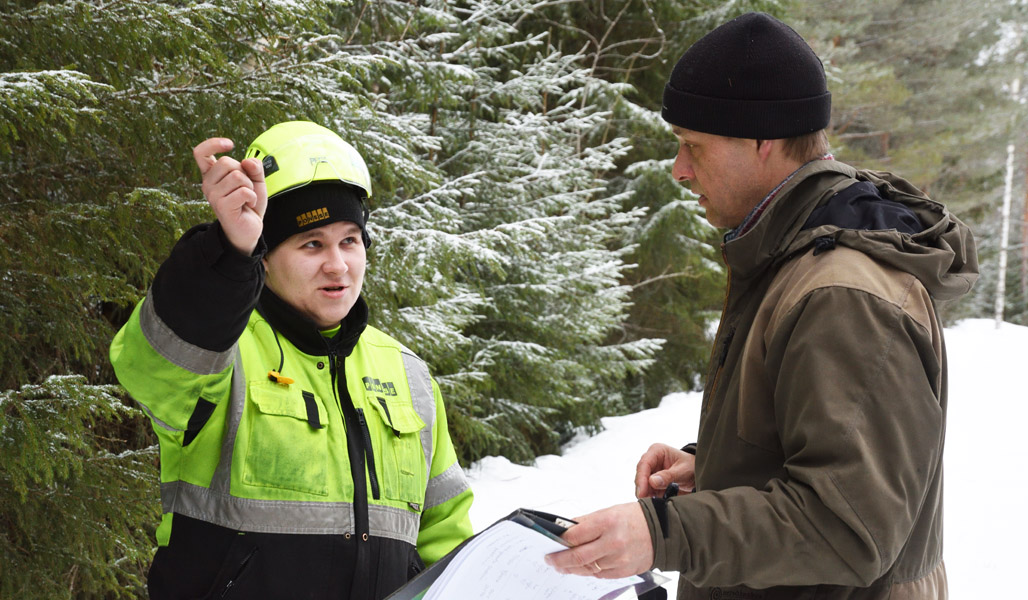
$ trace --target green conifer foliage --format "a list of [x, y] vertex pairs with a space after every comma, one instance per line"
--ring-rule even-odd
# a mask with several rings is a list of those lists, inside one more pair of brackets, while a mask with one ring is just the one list
[[[626, 269], [624, 241], [643, 213], [622, 208], [625, 196], [608, 192], [606, 178], [627, 150], [625, 138], [600, 139], [596, 132], [603, 129], [624, 89], [589, 74], [580, 55], [563, 55], [545, 35], [527, 35], [515, 25], [544, 6], [544, 2], [486, 2], [468, 6], [436, 4], [411, 12], [406, 4], [375, 2], [340, 16], [339, 29], [388, 56], [395, 66], [383, 71], [379, 88], [399, 129], [422, 132], [409, 138], [434, 171], [427, 178], [376, 199], [372, 232], [383, 242], [374, 254], [367, 286], [376, 322], [430, 360], [448, 401], [452, 433], [465, 460], [498, 453], [525, 462], [544, 452], [555, 452], [578, 426], [596, 426], [599, 417], [621, 409], [625, 376], [645, 369], [661, 342], [648, 338], [615, 343], [605, 341], [626, 317], [628, 289], [619, 282]], [[391, 273], [384, 281], [373, 273]]]
[[327, 54], [313, 29], [328, 12], [325, 3], [309, 2], [301, 12], [293, 2], [222, 1], [201, 3], [68, 1], [59, 3], [0, 2], [0, 291], [0, 476], [0, 597], [25, 599], [143, 597], [142, 578], [153, 551], [152, 533], [159, 510], [156, 455], [148, 423], [115, 386], [106, 356], [110, 338], [149, 284], [158, 264], [187, 226], [210, 218], [189, 148], [211, 134], [231, 135], [241, 147], [269, 123], [300, 116], [326, 122], [330, 113], [363, 106], [366, 57]]
[[[682, 51], [714, 25], [747, 10], [783, 11], [775, 0], [745, 2], [484, 0], [477, 2], [218, 0], [206, 2], [0, 2], [0, 365], [0, 598], [140, 598], [158, 510], [156, 456], [149, 423], [115, 384], [105, 355], [111, 337], [143, 294], [174, 241], [191, 225], [211, 219], [190, 149], [212, 134], [231, 137], [239, 159], [248, 141], [277, 121], [305, 118], [335, 128], [365, 156], [374, 179], [367, 294], [374, 323], [428, 359], [448, 401], [450, 426], [463, 463], [493, 453], [523, 462], [553, 451], [577, 429], [598, 427], [598, 417], [653, 402], [670, 389], [692, 387], [707, 355], [706, 326], [720, 308], [719, 234], [704, 223], [691, 195], [669, 177], [675, 142], [657, 113], [664, 80]], [[928, 104], [954, 96], [909, 76], [942, 64], [949, 74], [965, 63], [932, 59], [971, 54], [949, 34], [908, 70], [881, 66], [883, 54], [854, 54], [849, 72], [830, 70], [854, 100], [840, 102], [840, 114], [857, 116], [849, 132], [873, 132], [877, 117], [894, 119], [912, 148], [888, 156], [917, 156], [936, 189], [951, 190], [961, 181], [994, 183], [987, 159], [976, 169], [954, 170], [956, 154], [920, 139], [916, 111], [891, 107], [916, 93]], [[940, 127], [933, 138], [984, 147], [964, 126], [950, 139]], [[832, 40], [831, 20], [826, 19], [816, 38]], [[865, 43], [877, 24], [867, 20], [858, 34]]]
[[[891, 0], [886, 2], [848, 1], [796, 4], [797, 27], [824, 60], [833, 96], [833, 118], [829, 132], [836, 158], [862, 168], [892, 171], [908, 179], [975, 228], [983, 274], [974, 292], [958, 302], [943, 304], [940, 312], [947, 322], [967, 316], [992, 317], [992, 303], [981, 295], [994, 295], [999, 209], [1003, 192], [1007, 144], [1020, 138], [1025, 116], [1024, 104], [1010, 96], [1010, 82], [1016, 77], [1024, 77], [1025, 31], [1025, 3], [1000, 0], [980, 0], [972, 4], [957, 0]], [[1010, 291], [1011, 308], [1022, 310], [1016, 285]]]
[[727, 2], [720, 0], [615, 0], [601, 3], [585, 1], [553, 3], [519, 21], [526, 35], [544, 35], [566, 53], [577, 53], [590, 76], [614, 85], [621, 95], [610, 99], [610, 118], [589, 133], [592, 144], [621, 137], [628, 140], [629, 148], [617, 158], [616, 167], [604, 173], [608, 194], [623, 196], [626, 209], [645, 209], [646, 215], [613, 246], [630, 248], [624, 259], [634, 265], [622, 275], [621, 283], [629, 288], [630, 317], [606, 338], [613, 344], [652, 338], [665, 339], [664, 347], [644, 374], [630, 376], [624, 381], [621, 411], [656, 405], [668, 392], [700, 388], [711, 341], [708, 330], [720, 313], [725, 280], [719, 248], [721, 233], [707, 224], [694, 196], [671, 178], [670, 169], [678, 146], [668, 124], [660, 118], [662, 96], [667, 78], [681, 54], [711, 29], [747, 11], [763, 11], [781, 15], [784, 3], [774, 0]]
[[144, 573], [151, 555], [150, 524], [160, 516], [156, 494], [156, 449], [125, 438], [136, 436], [144, 422], [136, 410], [122, 404], [116, 386], [88, 384], [84, 376], [51, 376], [42, 382], [0, 392], [0, 598], [87, 598], [140, 597]]
[[522, 461], [553, 451], [578, 427], [597, 427], [599, 416], [621, 408], [624, 379], [648, 366], [661, 342], [648, 338], [609, 342], [629, 309], [624, 243], [643, 212], [623, 207], [627, 195], [607, 189], [609, 176], [629, 149], [625, 137], [600, 135], [626, 88], [590, 75], [578, 54], [565, 55], [544, 36], [525, 36], [514, 25], [546, 2], [374, 3], [223, 0], [212, 2], [8, 2], [0, 5], [0, 246], [0, 391], [0, 507], [4, 507], [0, 558], [2, 597], [49, 598], [139, 597], [158, 510], [155, 453], [148, 422], [114, 384], [106, 348], [176, 239], [191, 225], [210, 219], [190, 149], [211, 134], [233, 138], [239, 159], [248, 141], [274, 122], [306, 118], [335, 128], [361, 151], [374, 175], [368, 285], [373, 322], [428, 358], [448, 400], [454, 437], [464, 462], [490, 453]]

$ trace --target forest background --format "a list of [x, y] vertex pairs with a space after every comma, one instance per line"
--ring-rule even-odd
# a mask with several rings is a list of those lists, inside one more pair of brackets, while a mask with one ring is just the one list
[[[669, 391], [696, 389], [709, 349], [709, 328], [719, 317], [724, 281], [719, 232], [706, 224], [693, 196], [669, 176], [677, 144], [658, 114], [664, 81], [681, 52], [711, 28], [750, 9], [769, 12], [791, 23], [823, 59], [834, 99], [830, 137], [836, 158], [859, 167], [894, 171], [905, 176], [974, 227], [983, 275], [971, 297], [939, 308], [946, 320], [994, 316], [1001, 296], [1005, 320], [1028, 325], [1028, 218], [1024, 207], [1027, 153], [1025, 59], [1028, 48], [1028, 0], [832, 0], [820, 1], [606, 0], [344, 1], [231, 0], [160, 2], [113, 0], [35, 2], [0, 0], [0, 592], [0, 598], [141, 598], [159, 512], [157, 454], [149, 423], [114, 380], [105, 351], [176, 239], [192, 224], [211, 219], [189, 149], [212, 134], [233, 138], [237, 159], [256, 134], [282, 119], [309, 119], [334, 128], [364, 155], [374, 179], [369, 274], [365, 287], [373, 322], [427, 359], [446, 397], [451, 430], [463, 464], [491, 454], [524, 463], [559, 448], [579, 430], [596, 431], [601, 417], [652, 407]], [[1014, 208], [1005, 228], [1004, 199]]]

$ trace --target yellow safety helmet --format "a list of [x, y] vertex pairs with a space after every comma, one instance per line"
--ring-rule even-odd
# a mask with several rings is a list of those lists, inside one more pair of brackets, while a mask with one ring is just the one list
[[274, 125], [255, 139], [247, 149], [246, 158], [256, 158], [262, 161], [269, 199], [281, 193], [321, 181], [339, 181], [356, 187], [363, 191], [363, 198], [370, 198], [372, 193], [371, 179], [365, 162], [357, 150], [329, 129], [310, 121], [290, 121]]
[[[246, 158], [256, 158], [262, 162], [269, 201], [265, 215], [263, 235], [270, 250], [291, 235], [335, 221], [344, 220], [360, 225], [364, 246], [369, 248], [372, 242], [367, 231], [368, 207], [365, 201], [372, 193], [370, 176], [365, 162], [356, 149], [327, 128], [309, 121], [290, 121], [274, 125], [255, 139], [247, 149]], [[334, 183], [346, 184], [337, 187]]]

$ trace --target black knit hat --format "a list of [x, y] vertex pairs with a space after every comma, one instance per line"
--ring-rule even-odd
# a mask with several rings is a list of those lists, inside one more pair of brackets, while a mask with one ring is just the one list
[[293, 235], [339, 221], [348, 221], [356, 224], [361, 228], [363, 241], [366, 247], [370, 246], [370, 239], [366, 233], [367, 212], [360, 192], [354, 187], [336, 182], [314, 183], [278, 194], [269, 200], [263, 221], [263, 235], [269, 251]]
[[830, 121], [831, 96], [827, 89], [824, 68], [816, 54], [796, 32], [784, 23], [764, 13], [747, 13], [718, 27], [699, 40], [685, 52], [674, 67], [664, 91], [662, 115], [665, 121], [690, 130], [724, 136], [753, 139], [778, 139], [798, 136], [824, 129]]

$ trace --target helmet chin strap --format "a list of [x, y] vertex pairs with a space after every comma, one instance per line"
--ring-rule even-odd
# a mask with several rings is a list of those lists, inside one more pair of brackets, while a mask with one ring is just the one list
[[367, 231], [369, 215], [370, 215], [370, 211], [366, 202], [366, 198], [360, 196], [359, 200], [363, 216], [364, 225], [361, 230], [362, 241], [366, 249], [370, 248], [372, 241]]

